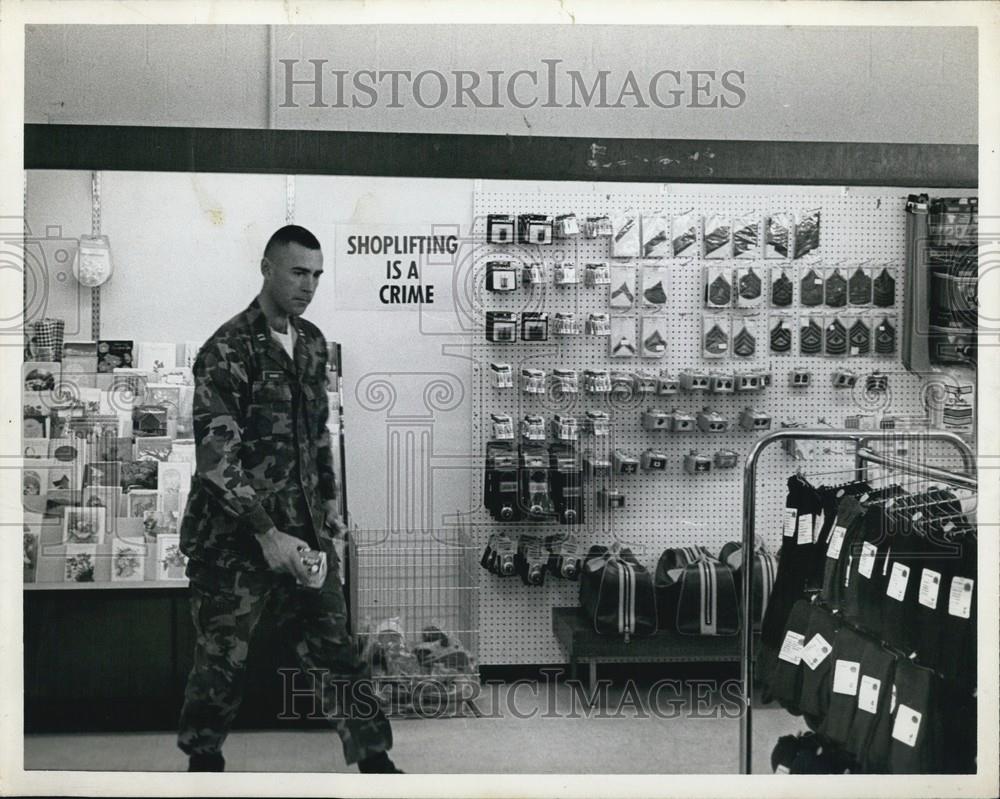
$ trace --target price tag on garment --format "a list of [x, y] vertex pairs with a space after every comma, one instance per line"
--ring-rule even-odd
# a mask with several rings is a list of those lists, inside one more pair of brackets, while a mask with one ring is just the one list
[[790, 768], [786, 766], [780, 764], [775, 767], [775, 774], [790, 774]]
[[849, 553], [848, 560], [844, 573], [844, 578], [843, 585], [845, 589], [849, 587], [853, 564], [853, 555]]
[[892, 738], [910, 747], [915, 747], [923, 714], [900, 702], [893, 727]]
[[897, 703], [897, 689], [895, 683], [893, 683], [891, 692], [890, 703], [890, 715], [892, 715], [895, 711]]
[[846, 527], [839, 525], [835, 525], [830, 535], [829, 543], [827, 553], [827, 557], [833, 559], [839, 559], [841, 550], [846, 536]]
[[822, 530], [825, 523], [825, 512], [821, 509], [815, 516], [815, 531], [818, 535]]
[[802, 660], [811, 670], [815, 670], [832, 651], [832, 646], [822, 635], [816, 634], [809, 642], [802, 651]]
[[778, 658], [796, 666], [801, 663], [804, 639], [804, 635], [791, 630], [787, 630], [786, 634], [779, 653]]
[[882, 573], [882, 577], [886, 576], [888, 570], [888, 566], [890, 562], [891, 547], [889, 547], [886, 554], [883, 564]]
[[857, 693], [860, 670], [860, 662], [837, 659], [835, 662], [835, 668], [832, 689], [834, 693], [850, 696], [854, 696]]
[[862, 550], [859, 557], [858, 573], [867, 579], [871, 578], [874, 567], [875, 559], [877, 552], [877, 547], [873, 544], [869, 542], [863, 542], [862, 546]]
[[966, 619], [970, 619], [974, 582], [972, 579], [957, 576], [952, 578], [949, 601], [948, 612], [950, 615]]
[[902, 602], [905, 595], [910, 571], [908, 567], [901, 563], [897, 562], [893, 563], [892, 570], [886, 592], [886, 595], [898, 601]]
[[865, 675], [861, 677], [858, 695], [858, 701], [857, 708], [871, 714], [876, 714], [881, 684], [881, 681], [876, 678]]
[[814, 518], [813, 514], [800, 514], [798, 522], [798, 529], [797, 544], [801, 545], [813, 543]]
[[796, 521], [798, 517], [797, 509], [793, 508], [786, 508], [784, 509], [783, 530], [783, 537], [794, 537], [796, 533]]
[[932, 610], [936, 609], [937, 604], [941, 578], [941, 573], [927, 568], [922, 569], [918, 600], [920, 604]]

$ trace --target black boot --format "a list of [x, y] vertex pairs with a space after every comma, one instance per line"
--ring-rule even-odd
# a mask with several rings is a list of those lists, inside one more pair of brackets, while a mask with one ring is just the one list
[[223, 772], [225, 769], [225, 760], [220, 752], [212, 752], [208, 753], [194, 753], [189, 756], [189, 761], [188, 772]]
[[387, 753], [383, 751], [359, 761], [357, 765], [361, 773], [403, 774], [404, 772], [398, 769], [389, 757]]

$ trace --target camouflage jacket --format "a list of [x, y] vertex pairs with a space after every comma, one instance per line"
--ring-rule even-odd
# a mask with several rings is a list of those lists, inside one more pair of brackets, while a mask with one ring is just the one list
[[325, 520], [323, 501], [338, 496], [328, 424], [327, 343], [318, 328], [300, 317], [290, 319], [297, 333], [293, 360], [273, 336], [257, 299], [252, 304], [219, 328], [200, 349], [194, 365], [193, 418], [197, 461], [186, 511], [180, 526], [182, 551], [192, 559], [231, 569], [260, 570], [268, 568], [255, 534], [273, 528], [298, 536], [314, 547]]

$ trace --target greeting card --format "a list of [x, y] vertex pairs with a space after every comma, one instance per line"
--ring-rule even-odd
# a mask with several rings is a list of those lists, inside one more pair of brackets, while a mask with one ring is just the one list
[[93, 582], [96, 562], [96, 544], [87, 544], [71, 543], [66, 545], [64, 580], [70, 582]]

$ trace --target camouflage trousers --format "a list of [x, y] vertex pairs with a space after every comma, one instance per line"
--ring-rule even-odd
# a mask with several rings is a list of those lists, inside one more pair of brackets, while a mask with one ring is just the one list
[[246, 663], [252, 634], [266, 606], [274, 610], [276, 629], [291, 638], [302, 677], [317, 697], [312, 707], [321, 708], [340, 736], [348, 765], [392, 747], [392, 729], [374, 697], [367, 664], [355, 653], [347, 626], [347, 611], [339, 576], [339, 567], [332, 547], [326, 546], [330, 568], [322, 589], [301, 588], [292, 577], [271, 572], [228, 571], [195, 561], [189, 561], [191, 608], [196, 634], [194, 663], [187, 682], [177, 745], [187, 754], [220, 752], [242, 700]]

